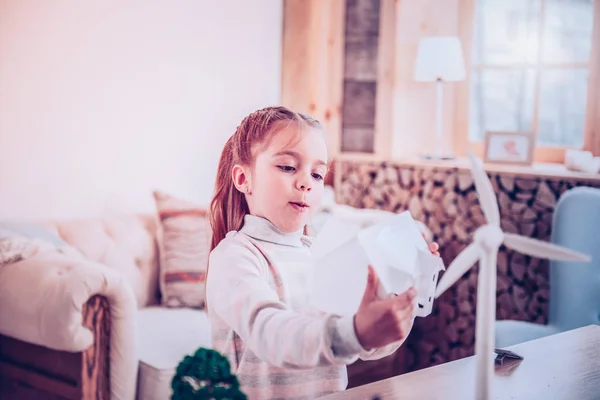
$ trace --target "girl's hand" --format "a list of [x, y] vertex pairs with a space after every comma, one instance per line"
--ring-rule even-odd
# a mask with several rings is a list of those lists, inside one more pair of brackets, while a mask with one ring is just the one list
[[365, 350], [370, 350], [403, 340], [408, 336], [412, 327], [414, 315], [416, 291], [413, 287], [400, 295], [380, 300], [378, 296], [379, 281], [372, 266], [369, 266], [368, 281], [360, 306], [354, 318], [355, 330], [359, 341]]
[[[440, 256], [439, 249], [439, 244], [436, 242], [430, 242], [432, 243], [428, 243], [428, 247], [431, 253], [434, 255], [439, 257]], [[427, 242], [427, 238], [424, 232], [422, 235]]]

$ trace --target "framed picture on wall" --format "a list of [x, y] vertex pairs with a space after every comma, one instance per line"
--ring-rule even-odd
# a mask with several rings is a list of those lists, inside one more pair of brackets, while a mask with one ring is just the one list
[[488, 163], [505, 164], [531, 165], [533, 161], [533, 154], [534, 146], [533, 135], [528, 133], [504, 132], [486, 132], [485, 138], [484, 157], [484, 162]]

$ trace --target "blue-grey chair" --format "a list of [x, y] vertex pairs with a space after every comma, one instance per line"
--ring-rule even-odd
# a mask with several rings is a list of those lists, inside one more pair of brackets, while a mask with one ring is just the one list
[[592, 259], [590, 263], [557, 261], [550, 261], [549, 279], [550, 289], [548, 326], [521, 321], [505, 320], [496, 322], [496, 331], [495, 344], [496, 348], [502, 348], [527, 341], [588, 325], [600, 323], [600, 189], [588, 187], [577, 187], [564, 192], [558, 200], [553, 217], [551, 242], [589, 255]]

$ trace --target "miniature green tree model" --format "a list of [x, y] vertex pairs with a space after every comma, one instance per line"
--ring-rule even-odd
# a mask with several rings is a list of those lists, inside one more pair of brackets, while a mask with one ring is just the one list
[[239, 382], [236, 376], [231, 373], [230, 364], [226, 357], [214, 350], [203, 348], [199, 348], [193, 356], [186, 355], [177, 368], [171, 384], [173, 391], [171, 400], [195, 400], [199, 399], [230, 400], [247, 400], [246, 396], [239, 388]]

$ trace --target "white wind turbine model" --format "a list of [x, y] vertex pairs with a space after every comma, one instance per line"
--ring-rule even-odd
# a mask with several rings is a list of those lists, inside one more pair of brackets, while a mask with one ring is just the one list
[[488, 224], [479, 227], [474, 234], [474, 242], [469, 245], [460, 253], [450, 265], [437, 286], [435, 298], [440, 296], [479, 260], [479, 266], [478, 287], [477, 292], [475, 349], [476, 365], [476, 400], [490, 399], [494, 369], [494, 348], [496, 309], [496, 291], [497, 257], [498, 250], [502, 243], [509, 248], [531, 256], [556, 260], [579, 261], [590, 261], [589, 256], [545, 242], [514, 234], [503, 232], [500, 227], [500, 215], [494, 191], [480, 160], [469, 151], [469, 157], [472, 167], [471, 171], [481, 207]]

